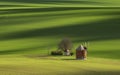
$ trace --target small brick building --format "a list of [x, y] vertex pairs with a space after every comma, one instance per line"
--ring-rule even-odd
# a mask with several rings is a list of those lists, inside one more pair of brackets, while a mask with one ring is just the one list
[[83, 60], [87, 58], [87, 48], [82, 45], [80, 45], [76, 50], [76, 59], [83, 59]]

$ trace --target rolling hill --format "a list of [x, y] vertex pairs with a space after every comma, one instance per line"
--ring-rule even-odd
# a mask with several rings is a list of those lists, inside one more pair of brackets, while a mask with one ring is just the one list
[[[120, 59], [120, 46], [119, 48], [120, 42], [120, 1], [118, 0], [103, 0], [97, 1], [99, 0], [0, 0], [0, 62], [1, 60], [0, 67], [1, 67], [0, 72], [1, 75], [11, 75], [9, 74], [16, 75], [46, 75], [50, 74], [55, 75], [81, 75], [79, 74], [86, 75], [108, 75], [106, 74], [113, 75], [119, 75], [120, 73], [120, 65], [119, 61]], [[75, 53], [75, 49], [82, 43], [88, 41], [89, 42], [88, 51], [88, 56], [89, 56], [87, 61], [78, 61], [74, 60], [76, 56], [66, 57], [54, 57], [50, 56], [46, 57], [39, 57], [42, 55], [48, 55], [50, 51], [55, 50], [57, 49], [57, 45], [62, 38], [64, 38], [65, 37], [69, 37], [73, 42], [74, 46], [73, 50]], [[81, 67], [77, 66], [79, 65], [83, 67]], [[51, 67], [56, 66], [53, 68]], [[62, 66], [65, 65], [67, 66]], [[47, 66], [49, 67], [44, 67]], [[33, 68], [34, 70], [31, 69]]]

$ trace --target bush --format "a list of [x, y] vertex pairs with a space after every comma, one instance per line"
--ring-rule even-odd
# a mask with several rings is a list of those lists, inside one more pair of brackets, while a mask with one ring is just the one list
[[61, 51], [53, 51], [52, 50], [51, 55], [63, 55], [63, 52]]
[[75, 54], [73, 53], [72, 51], [70, 54], [71, 56]]

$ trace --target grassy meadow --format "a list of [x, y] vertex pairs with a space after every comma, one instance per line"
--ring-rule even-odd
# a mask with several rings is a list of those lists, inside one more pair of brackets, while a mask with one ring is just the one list
[[[120, 1], [118, 0], [62, 0], [0, 0], [0, 75], [120, 75]], [[67, 56], [50, 56], [49, 57], [50, 51], [57, 50], [57, 46], [63, 37], [69, 37], [72, 41], [74, 45], [73, 50], [75, 53], [75, 49], [82, 43], [86, 41], [89, 42], [88, 49], [88, 60], [84, 61], [80, 60], [75, 60], [75, 55], [66, 57]]]

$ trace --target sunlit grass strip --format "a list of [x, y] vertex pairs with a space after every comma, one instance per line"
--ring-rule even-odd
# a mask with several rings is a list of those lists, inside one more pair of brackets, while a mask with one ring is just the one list
[[[110, 72], [111, 73], [108, 73], [109, 74], [111, 75], [115, 73], [112, 73], [112, 72], [116, 72], [120, 70], [119, 65], [119, 61], [115, 60], [108, 59], [94, 58], [89, 58], [88, 60], [84, 61], [76, 60], [71, 60], [76, 58], [74, 57], [42, 57], [44, 59], [41, 59], [41, 57], [35, 58], [31, 58], [16, 56], [17, 57], [13, 56], [6, 56], [6, 58], [4, 58], [0, 59], [1, 61], [0, 65], [3, 65], [1, 66], [2, 68], [2, 72], [0, 72], [1, 74], [6, 72], [6, 74], [11, 74], [9, 73], [14, 74], [14, 73], [17, 74], [21, 74], [25, 73], [26, 75], [33, 74], [42, 74], [49, 75], [49, 73], [55, 75], [59, 74], [62, 75], [62, 74], [71, 75], [78, 73], [79, 74], [88, 75], [92, 73], [92, 74], [96, 74], [97, 73], [94, 73], [98, 71], [98, 75], [101, 72], [103, 72], [102, 74], [106, 75], [108, 74], [104, 74], [104, 72]], [[93, 71], [94, 72], [89, 72], [89, 71]], [[61, 73], [61, 71], [63, 72], [65, 73]], [[87, 72], [89, 74], [86, 74]], [[65, 60], [68, 59], [70, 60]], [[19, 64], [18, 62], [19, 60]], [[84, 73], [85, 71], [86, 73]], [[8, 57], [9, 57], [11, 57], [9, 58]], [[9, 63], [8, 61], [9, 60]], [[46, 66], [48, 67], [45, 67]], [[112, 68], [109, 68], [110, 67]]]
[[[85, 17], [73, 16], [75, 15], [71, 16], [64, 16], [66, 17], [62, 16], [64, 17], [60, 17], [53, 19], [49, 20], [46, 22], [47, 21], [39, 22], [39, 21], [34, 23], [33, 21], [33, 24], [30, 23], [32, 22], [25, 24], [27, 25], [21, 24], [14, 25], [8, 26], [7, 26], [0, 27], [5, 30], [0, 32], [2, 33], [1, 36], [4, 32], [5, 35], [6, 32], [10, 32], [8, 33], [12, 32], [16, 31], [14, 32], [19, 31], [24, 31], [37, 29], [50, 28], [54, 27], [69, 26], [76, 24], [80, 23], [78, 24], [84, 24], [92, 22], [99, 21], [107, 19], [113, 18], [113, 16], [95, 16], [93, 17], [94, 16]], [[15, 28], [20, 28], [18, 29], [13, 29]], [[34, 27], [33, 25], [34, 24]]]

